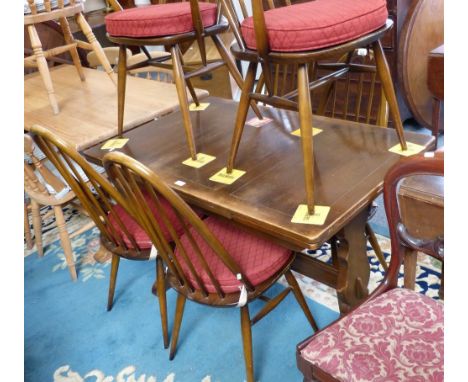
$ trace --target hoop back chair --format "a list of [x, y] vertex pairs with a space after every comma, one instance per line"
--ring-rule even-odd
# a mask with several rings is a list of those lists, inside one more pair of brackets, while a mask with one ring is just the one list
[[[24, 165], [24, 189], [30, 200], [34, 233], [34, 240], [39, 256], [42, 257], [44, 253], [42, 242], [42, 220], [40, 212], [40, 206], [51, 206], [53, 212], [58, 230], [61, 244], [72, 281], [76, 281], [77, 277], [75, 262], [71, 245], [70, 239], [79, 234], [92, 227], [94, 224], [87, 224], [76, 230], [71, 234], [68, 233], [62, 208], [66, 205], [73, 203], [76, 199], [74, 192], [58, 177], [36, 156], [34, 148], [34, 143], [31, 136], [24, 134], [24, 152], [25, 156]], [[25, 228], [26, 238], [28, 242], [29, 221], [28, 212], [28, 207], [25, 202]], [[28, 249], [32, 248], [32, 239], [29, 237]]]
[[[107, 309], [111, 311], [113, 300], [120, 257], [132, 260], [149, 260], [151, 248], [151, 241], [132, 216], [127, 213], [126, 202], [107, 179], [96, 171], [72, 146], [43, 127], [35, 125], [30, 129], [38, 146], [57, 169], [78, 198], [85, 209], [100, 231], [101, 244], [112, 254], [111, 270]], [[165, 309], [161, 308], [161, 319], [164, 337], [164, 345], [168, 347], [167, 318], [164, 314]], [[165, 307], [165, 289], [158, 296], [160, 305]], [[156, 266], [158, 274], [163, 270], [161, 262], [157, 262]], [[156, 212], [152, 205], [152, 211]]]
[[[37, 6], [35, 0], [27, 0], [28, 6], [25, 6], [24, 24], [27, 28], [33, 51], [33, 55], [25, 58], [23, 63], [27, 67], [37, 67], [39, 71], [45, 86], [54, 115], [59, 113], [59, 106], [54, 91], [49, 69], [47, 63], [47, 59], [69, 51], [81, 81], [85, 81], [85, 76], [82, 67], [77, 48], [94, 51], [106, 72], [114, 83], [115, 82], [113, 70], [106, 57], [101, 46], [97, 40], [83, 14], [83, 2], [80, 0], [57, 0], [54, 7], [51, 0], [44, 0], [42, 10]], [[63, 33], [66, 45], [55, 47], [44, 52], [41, 43], [35, 25], [48, 21], [58, 21]], [[80, 41], [74, 38], [71, 32], [67, 17], [74, 17], [78, 25], [81, 29], [89, 42]]]
[[[186, 299], [202, 304], [218, 307], [240, 307], [244, 353], [248, 382], [254, 382], [251, 330], [251, 326], [273, 310], [292, 290], [313, 329], [317, 330], [316, 324], [309, 310], [296, 280], [289, 269], [295, 255], [290, 251], [238, 228], [225, 220], [212, 216], [203, 220], [172, 190], [153, 172], [144, 165], [120, 152], [112, 152], [105, 155], [103, 161], [109, 177], [128, 204], [129, 211], [146, 231], [167, 267], [166, 281], [178, 293], [173, 331], [171, 336], [170, 359], [174, 359]], [[159, 206], [166, 202], [172, 207], [171, 215], [177, 217], [179, 223], [183, 228], [183, 233], [177, 233], [167, 209], [156, 219], [148, 210], [148, 204], [150, 200]], [[263, 295], [283, 274], [290, 285], [277, 296], [270, 300]], [[268, 302], [256, 316], [250, 319], [249, 303], [258, 297]], [[175, 246], [171, 245], [164, 232], [168, 232]], [[163, 287], [164, 279], [158, 277], [158, 282]], [[145, 197], [144, 192], [152, 198]]]
[[[229, 24], [222, 22], [221, 4], [215, 3], [201, 2], [197, 0], [175, 3], [165, 3], [123, 10], [117, 0], [108, 0], [115, 12], [106, 17], [107, 35], [110, 41], [119, 45], [118, 76], [118, 134], [122, 134], [125, 100], [126, 73], [149, 65], [165, 69], [172, 69], [173, 77], [177, 90], [184, 128], [191, 159], [196, 160], [197, 156], [195, 140], [190, 116], [188, 99], [186, 91], [187, 87], [195, 104], [200, 105], [191, 82], [191, 78], [202, 75], [225, 65], [239, 87], [243, 87], [243, 80], [230, 54], [219, 37], [220, 33], [227, 31]], [[184, 65], [180, 45], [194, 42], [198, 43], [202, 63], [201, 67], [195, 68]], [[127, 46], [138, 46], [146, 56], [146, 59], [127, 67]], [[205, 37], [211, 38], [222, 59], [207, 63], [205, 44]], [[152, 56], [145, 46], [163, 46], [165, 50], [171, 52], [169, 56]], [[250, 105], [260, 119], [261, 114], [253, 101]]]
[[364, 302], [345, 316], [305, 340], [297, 346], [297, 364], [304, 376], [304, 381], [347, 381], [406, 380], [443, 381], [444, 316], [442, 303], [412, 290], [398, 287], [398, 276], [407, 250], [417, 250], [444, 262], [444, 244], [443, 235], [429, 240], [418, 238], [407, 230], [400, 214], [397, 196], [397, 191], [402, 179], [416, 175], [431, 175], [444, 176], [444, 157], [441, 153], [426, 157], [421, 155], [403, 159], [391, 168], [385, 177], [384, 186], [384, 199], [390, 231], [391, 245], [391, 259], [389, 269], [383, 281]]
[[[231, 51], [236, 59], [248, 61], [249, 65], [241, 94], [227, 167], [227, 173], [232, 172], [246, 119], [249, 103], [253, 100], [284, 109], [298, 111], [299, 115], [306, 195], [306, 200], [309, 214], [313, 214], [315, 202], [314, 191], [314, 158], [313, 153], [311, 92], [351, 72], [376, 72], [380, 78], [402, 149], [407, 148], [400, 116], [392, 81], [380, 40], [387, 30], [393, 26], [393, 22], [389, 19], [385, 0], [371, 1], [361, 0], [345, 2], [338, 0], [317, 0], [263, 11], [262, 0], [252, 0], [253, 17], [245, 18], [241, 24], [236, 20], [232, 6], [226, 6], [228, 19], [233, 29], [237, 29], [236, 37], [237, 43], [231, 47]], [[285, 94], [275, 95], [273, 67], [277, 65], [297, 65], [297, 88]], [[342, 56], [346, 55], [346, 62], [328, 65], [332, 72], [313, 81], [309, 81], [309, 68], [312, 63]], [[375, 56], [376, 66], [352, 64], [351, 60], [356, 49], [371, 46]], [[254, 91], [255, 74], [260, 63], [267, 94], [258, 93]]]

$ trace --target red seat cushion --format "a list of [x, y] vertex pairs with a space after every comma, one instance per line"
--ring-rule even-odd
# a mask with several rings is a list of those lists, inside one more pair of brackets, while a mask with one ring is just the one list
[[[288, 52], [305, 51], [332, 46], [356, 39], [369, 33], [385, 25], [388, 15], [386, 0], [354, 0], [350, 1], [336, 0], [316, 0], [308, 2], [269, 10], [264, 12], [270, 50], [281, 52]], [[256, 44], [253, 17], [244, 20], [241, 26], [243, 37], [248, 48], [256, 50]]]
[[[105, 18], [107, 33], [112, 36], [120, 36], [141, 38], [174, 35], [190, 32], [194, 30], [191, 13], [190, 2], [178, 2], [126, 9], [122, 11], [112, 13]], [[206, 27], [212, 26], [216, 21], [217, 5], [212, 3], [199, 2], [199, 6], [202, 19], [203, 26]]]
[[383, 294], [365, 303], [347, 316], [315, 335], [301, 352], [301, 357], [341, 381], [443, 381], [444, 349], [444, 315], [442, 303], [408, 289], [397, 288]]
[[[116, 213], [129, 233], [134, 239], [140, 249], [149, 249], [152, 245], [150, 238], [140, 225], [126, 212], [124, 208], [117, 204], [109, 214], [109, 218], [110, 222], [119, 234], [121, 234], [126, 245], [130, 248], [132, 248], [132, 244], [129, 238], [124, 233], [117, 221], [114, 215]], [[182, 234], [183, 230], [182, 224], [176, 215], [169, 203], [166, 199], [160, 198], [160, 202], [169, 221], [170, 221], [178, 235]], [[161, 229], [166, 239], [171, 242], [172, 238], [168, 230], [164, 224], [162, 224], [162, 218], [156, 205], [148, 195], [144, 193], [145, 199], [146, 199], [151, 210], [155, 216], [157, 221], [161, 224]], [[200, 217], [202, 212], [195, 211]]]
[[[229, 254], [236, 262], [243, 273], [253, 285], [258, 285], [279, 271], [288, 261], [292, 255], [291, 251], [262, 238], [241, 230], [228, 222], [214, 217], [210, 217], [204, 220], [208, 228], [222, 244]], [[214, 276], [220, 284], [222, 289], [225, 293], [238, 292], [241, 284], [237, 279], [222, 262], [216, 254], [192, 227], [190, 230]], [[201, 266], [198, 258], [191, 245], [187, 235], [182, 235], [181, 241], [191, 261], [201, 277], [207, 291], [213, 293], [217, 291]], [[180, 249], [176, 247], [175, 255], [179, 260], [185, 273], [194, 286], [198, 286], [187, 265], [180, 254]]]

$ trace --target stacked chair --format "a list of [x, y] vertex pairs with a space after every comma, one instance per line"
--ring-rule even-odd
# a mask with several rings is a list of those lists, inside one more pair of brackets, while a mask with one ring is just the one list
[[[193, 0], [189, 2], [165, 3], [143, 7], [123, 10], [117, 0], [108, 0], [115, 11], [106, 17], [106, 27], [109, 40], [119, 45], [118, 74], [118, 133], [121, 134], [123, 130], [126, 79], [127, 71], [132, 71], [149, 65], [165, 69], [171, 68], [177, 89], [182, 118], [191, 159], [197, 160], [197, 152], [189, 109], [189, 104], [186, 90], [187, 86], [195, 105], [200, 105], [191, 82], [191, 78], [202, 75], [225, 65], [239, 87], [243, 87], [243, 80], [232, 58], [218, 35], [228, 30], [228, 24], [222, 21], [221, 6], [217, 4]], [[202, 62], [202, 66], [198, 68], [191, 68], [184, 65], [180, 45], [185, 44], [190, 44], [195, 42], [198, 44]], [[127, 46], [139, 46], [147, 58], [131, 66], [127, 65]], [[207, 63], [205, 44], [205, 37], [211, 38], [221, 56], [221, 60]], [[147, 50], [146, 46], [155, 46], [164, 47], [171, 55], [154, 55]], [[253, 101], [251, 105], [257, 115], [261, 119], [261, 114]]]
[[443, 369], [444, 323], [443, 304], [415, 291], [398, 287], [398, 275], [407, 250], [420, 251], [443, 262], [444, 258], [444, 247], [443, 234], [430, 240], [418, 238], [406, 228], [399, 209], [397, 191], [402, 179], [416, 175], [429, 175], [444, 176], [444, 157], [442, 152], [427, 156], [419, 156], [401, 160], [387, 174], [384, 183], [384, 199], [390, 231], [391, 245], [391, 259], [389, 269], [384, 279], [377, 289], [358, 306], [345, 316], [305, 340], [297, 346], [297, 359], [298, 367], [304, 375], [304, 381], [366, 381], [387, 380], [410, 381], [408, 380], [443, 381], [444, 376]]
[[[299, 111], [301, 142], [304, 164], [304, 174], [307, 206], [309, 214], [313, 215], [315, 208], [314, 185], [314, 163], [312, 129], [312, 113], [311, 92], [336, 80], [350, 72], [376, 72], [380, 78], [402, 149], [406, 151], [407, 147], [392, 81], [380, 40], [385, 33], [394, 25], [389, 18], [385, 0], [372, 1], [362, 0], [344, 2], [337, 0], [317, 0], [264, 11], [262, 0], [252, 0], [253, 17], [247, 17], [240, 24], [231, 2], [225, 1], [226, 16], [235, 32], [237, 43], [230, 48], [236, 59], [250, 62], [248, 68], [239, 104], [226, 172], [231, 173], [235, 166], [235, 161], [247, 115], [249, 105], [253, 100], [282, 109]], [[297, 65], [297, 88], [285, 94], [274, 94], [275, 78], [273, 71], [275, 65]], [[346, 55], [346, 61], [328, 65], [332, 72], [313, 81], [309, 81], [309, 68], [313, 63], [342, 56]], [[371, 47], [375, 58], [376, 66], [352, 64], [351, 60], [357, 49]], [[267, 90], [267, 94], [256, 92], [254, 86], [258, 65], [262, 68], [263, 81]]]
[[[44, 83], [54, 115], [59, 113], [59, 106], [55, 95], [49, 68], [47, 63], [47, 59], [69, 52], [81, 81], [85, 81], [85, 78], [78, 52], [78, 47], [87, 50], [91, 50], [95, 53], [103, 68], [109, 76], [111, 80], [115, 82], [112, 68], [102, 48], [91, 29], [83, 14], [83, 2], [80, 0], [44, 0], [40, 2], [33, 0], [26, 0], [24, 11], [24, 24], [27, 28], [28, 33], [33, 51], [32, 55], [25, 58], [24, 63], [25, 67], [34, 67], [38, 69]], [[62, 30], [66, 45], [55, 47], [47, 51], [43, 51], [41, 42], [35, 25], [49, 21], [58, 21]], [[72, 35], [69, 23], [67, 17], [74, 17], [77, 24], [81, 29], [89, 42], [77, 40]]]

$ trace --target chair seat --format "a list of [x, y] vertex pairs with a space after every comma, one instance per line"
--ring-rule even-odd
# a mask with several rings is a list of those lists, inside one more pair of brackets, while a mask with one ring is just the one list
[[[123, 232], [116, 220], [114, 213], [118, 216], [130, 235], [132, 235], [140, 250], [143, 250], [151, 248], [152, 244], [151, 240], [145, 231], [141, 227], [120, 205], [116, 205], [109, 214], [109, 220], [118, 233], [122, 235], [124, 241], [128, 248], [132, 248], [132, 244], [130, 240]], [[164, 199], [160, 197], [160, 202], [165, 212], [168, 219], [176, 231], [177, 235], [179, 235], [183, 232], [183, 228], [182, 224], [176, 215], [170, 204]], [[156, 205], [148, 195], [144, 193], [144, 196], [157, 221], [160, 223], [161, 229], [166, 239], [171, 242], [172, 238], [168, 230], [165, 225]], [[196, 211], [194, 211], [200, 216], [202, 214]]]
[[[241, 230], [228, 222], [214, 217], [209, 217], [203, 221], [212, 233], [217, 238], [239, 266], [242, 272], [255, 287], [278, 272], [288, 261], [292, 255], [291, 251], [262, 238]], [[237, 279], [195, 230], [191, 227], [190, 231], [204, 256], [209, 267], [220, 284], [222, 289], [226, 293], [238, 292], [241, 284]], [[217, 291], [201, 266], [197, 255], [190, 244], [188, 236], [184, 234], [180, 239], [191, 261], [198, 272], [208, 292], [213, 293]], [[175, 255], [179, 260], [184, 271], [194, 286], [198, 286], [196, 280], [192, 277], [188, 267], [180, 254], [180, 250], [176, 246]]]
[[[308, 51], [344, 43], [365, 35], [385, 25], [388, 15], [386, 0], [355, 0], [351, 1], [333, 0], [316, 0], [308, 2], [269, 10], [264, 12], [270, 51], [289, 52]], [[241, 29], [246, 45], [250, 49], [256, 49], [256, 43], [253, 17], [249, 17], [242, 22]]]
[[444, 319], [443, 304], [409, 289], [397, 288], [383, 294], [362, 305], [350, 314], [311, 338], [310, 342], [301, 350], [301, 357], [340, 381], [443, 381], [444, 347]]
[[[190, 5], [190, 2], [180, 2], [178, 3], [168, 3], [128, 9], [121, 11], [112, 13], [105, 18], [106, 28], [109, 35], [119, 37], [127, 37], [142, 38], [175, 35], [194, 31]], [[203, 26], [206, 27], [212, 26], [216, 22], [217, 4], [200, 2], [199, 5]]]

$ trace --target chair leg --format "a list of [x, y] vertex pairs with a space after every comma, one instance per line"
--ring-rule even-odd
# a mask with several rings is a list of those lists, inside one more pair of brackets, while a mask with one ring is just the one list
[[24, 233], [26, 241], [26, 246], [29, 251], [32, 248], [34, 244], [32, 238], [29, 221], [28, 210], [26, 202], [24, 204]]
[[301, 138], [304, 166], [304, 177], [306, 189], [306, 196], [308, 211], [311, 216], [314, 212], [314, 160], [313, 145], [312, 122], [312, 108], [309, 88], [308, 67], [307, 63], [298, 66], [298, 103]]
[[120, 137], [123, 133], [124, 123], [124, 117], [125, 101], [126, 91], [127, 69], [127, 47], [124, 45], [120, 45], [119, 48], [118, 71], [118, 134]]
[[[194, 88], [192, 83], [190, 79], [187, 79], [186, 81], [186, 85], [189, 91], [192, 98], [192, 100], [195, 104], [197, 106], [201, 105], [197, 96]], [[183, 56], [179, 49], [179, 56], [182, 67], [183, 69], [184, 63]]]
[[[75, 42], [75, 40], [71, 32], [70, 27], [68, 21], [64, 16], [59, 20], [66, 44], [71, 44]], [[73, 63], [76, 68], [81, 81], [85, 81], [85, 77], [77, 49], [76, 47], [70, 49], [70, 54], [72, 58]]]
[[70, 274], [73, 281], [77, 281], [77, 275], [76, 271], [74, 258], [70, 240], [66, 227], [66, 225], [61, 206], [54, 206], [53, 208], [55, 213], [56, 223], [58, 229], [62, 248], [64, 252], [65, 257]]
[[182, 320], [183, 316], [185, 303], [187, 298], [181, 294], [178, 294], [176, 305], [176, 310], [173, 330], [172, 335], [170, 350], [169, 360], [173, 360], [175, 355], [177, 343], [179, 335]]
[[157, 256], [156, 261], [157, 281], [157, 295], [159, 303], [161, 322], [162, 327], [164, 348], [167, 349], [169, 345], [168, 327], [167, 310], [166, 294], [165, 281], [165, 274], [163, 262], [161, 258]]
[[116, 83], [115, 76], [112, 67], [109, 62], [100, 43], [97, 40], [91, 28], [82, 13], [78, 13], [75, 18], [77, 23], [80, 27], [86, 37], [102, 66], [105, 72], [107, 73], [114, 84]]
[[108, 296], [107, 311], [111, 310], [113, 306], [113, 302], [116, 282], [119, 265], [120, 261], [120, 257], [116, 254], [112, 254], [111, 267], [110, 281], [109, 286]]
[[385, 259], [385, 257], [381, 249], [377, 239], [374, 232], [369, 223], [366, 223], [365, 229], [366, 235], [371, 246], [375, 254], [383, 268], [385, 272], [386, 271], [388, 270], [388, 265]]
[[28, 25], [28, 31], [32, 47], [36, 61], [38, 69], [47, 92], [50, 103], [54, 114], [59, 114], [59, 108], [57, 100], [55, 95], [47, 61], [44, 55], [41, 42], [38, 35], [37, 31], [34, 25]]
[[252, 340], [251, 325], [248, 304], [240, 308], [241, 322], [241, 326], [243, 345], [245, 363], [247, 378], [247, 382], [254, 382], [253, 352], [252, 349]]
[[286, 279], [292, 290], [296, 299], [303, 311], [306, 317], [314, 331], [314, 332], [318, 332], [318, 327], [315, 320], [312, 315], [300, 288], [296, 279], [290, 269], [285, 274]]
[[417, 251], [416, 251], [410, 249], [406, 249], [404, 257], [404, 287], [408, 289], [414, 290], [415, 288], [416, 271], [417, 263]]
[[390, 73], [389, 67], [386, 59], [383, 50], [380, 40], [378, 40], [373, 43], [373, 48], [376, 64], [376, 68], [384, 90], [385, 95], [396, 130], [401, 146], [405, 151], [407, 148], [406, 141], [404, 136], [403, 127], [392, 79]]
[[179, 51], [178, 46], [172, 46], [170, 49], [173, 65], [173, 75], [175, 83], [177, 90], [181, 114], [182, 114], [183, 122], [184, 127], [187, 141], [189, 147], [190, 155], [193, 160], [197, 159], [195, 140], [193, 132], [192, 124], [190, 116], [188, 100], [186, 90], [186, 83], [183, 70], [182, 64], [180, 60]]
[[432, 107], [433, 105], [432, 114], [432, 134], [435, 138], [435, 144], [434, 149], [437, 149], [440, 124], [440, 109], [441, 101], [436, 98], [432, 98]]
[[42, 244], [42, 223], [40, 213], [40, 207], [38, 203], [34, 200], [31, 200], [32, 216], [34, 233], [35, 237], [35, 242], [39, 257], [45, 256], [44, 255]]
[[[218, 35], [213, 35], [212, 39], [221, 57], [225, 63], [230, 73], [237, 85], [242, 91], [244, 82], [240, 73], [232, 57], [220, 39]], [[257, 105], [254, 100], [251, 100], [250, 103], [251, 108], [259, 119], [262, 119], [263, 117]]]
[[250, 62], [247, 73], [242, 90], [240, 101], [238, 107], [234, 131], [231, 144], [227, 167], [227, 172], [231, 173], [234, 167], [235, 158], [237, 154], [238, 149], [245, 123], [251, 98], [250, 99], [250, 94], [253, 88], [258, 64], [254, 62]]

